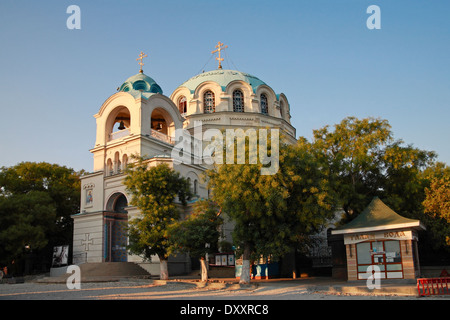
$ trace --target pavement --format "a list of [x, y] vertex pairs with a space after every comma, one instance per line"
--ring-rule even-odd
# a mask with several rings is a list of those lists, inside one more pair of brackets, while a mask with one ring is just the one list
[[[414, 296], [418, 297], [418, 293], [416, 280], [382, 280], [379, 286], [375, 288], [369, 288], [365, 280], [355, 282], [334, 279], [330, 277], [309, 277], [293, 279], [289, 278], [261, 279], [252, 279], [250, 284], [240, 284], [238, 279], [232, 278], [210, 278], [207, 282], [203, 282], [196, 276], [175, 277], [165, 280], [143, 276], [136, 277], [110, 276], [96, 276], [94, 277], [81, 277], [81, 283], [90, 283], [113, 282], [146, 279], [154, 285], [158, 285], [195, 284], [198, 288], [217, 289], [244, 289], [266, 287], [279, 287], [283, 288], [294, 287], [301, 287], [312, 293], [334, 294], [341, 295], [355, 295]], [[57, 277], [41, 277], [22, 281], [44, 284], [65, 284], [69, 275], [64, 275]], [[14, 281], [10, 279], [10, 284]]]

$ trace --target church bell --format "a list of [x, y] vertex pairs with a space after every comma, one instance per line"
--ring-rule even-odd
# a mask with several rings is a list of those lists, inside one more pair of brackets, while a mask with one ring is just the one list
[[125, 129], [124, 123], [125, 122], [121, 121], [119, 126], [118, 129], [121, 130]]

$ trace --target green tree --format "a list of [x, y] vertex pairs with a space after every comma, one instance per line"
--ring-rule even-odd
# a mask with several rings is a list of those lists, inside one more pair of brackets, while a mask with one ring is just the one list
[[394, 140], [389, 121], [371, 118], [359, 119], [352, 117], [347, 117], [334, 127], [334, 131], [330, 131], [328, 126], [314, 131], [314, 138], [312, 144], [316, 154], [325, 162], [333, 188], [337, 193], [341, 205], [346, 215], [346, 221], [353, 219], [364, 209], [374, 196], [379, 196], [398, 213], [409, 215], [418, 210], [420, 211], [424, 185], [421, 176], [422, 172], [433, 163], [436, 156], [434, 152], [425, 151], [415, 148], [411, 145], [404, 145], [403, 140]]
[[410, 145], [404, 145], [403, 141], [399, 140], [387, 146], [384, 150], [383, 161], [383, 170], [378, 189], [379, 196], [396, 212], [407, 217], [418, 218], [423, 214], [423, 208], [422, 203], [425, 197], [424, 189], [429, 182], [424, 175], [425, 170], [426, 170], [434, 165], [435, 153], [418, 149]]
[[345, 217], [340, 223], [345, 223], [354, 218], [364, 209], [374, 196], [382, 198], [384, 202], [396, 212], [406, 217], [420, 220], [426, 225], [427, 231], [423, 234], [419, 243], [419, 248], [422, 257], [428, 256], [431, 248], [439, 251], [445, 244], [445, 237], [448, 236], [449, 225], [442, 217], [431, 214], [425, 214], [425, 208], [426, 188], [430, 188], [432, 177], [439, 180], [445, 170], [443, 164], [435, 164], [436, 154], [432, 151], [422, 150], [406, 144], [401, 140], [395, 140], [388, 121], [373, 118], [359, 119], [352, 117], [348, 117], [335, 126], [333, 131], [329, 126], [314, 131], [314, 138], [312, 142], [314, 153], [321, 162], [327, 164], [322, 167], [328, 172], [330, 182], [338, 197], [340, 206], [345, 210]]
[[0, 237], [0, 253], [2, 265], [8, 264], [14, 259], [17, 264], [22, 258], [26, 251], [30, 250], [37, 251], [46, 247], [49, 242], [49, 233], [54, 232], [56, 217], [56, 210], [51, 199], [47, 193], [40, 191], [31, 191], [24, 194], [15, 194], [8, 197], [0, 197], [0, 220], [1, 224]]
[[[134, 254], [139, 255], [150, 261], [152, 255], [157, 255], [160, 260], [160, 279], [168, 279], [168, 269], [167, 262], [171, 244], [168, 232], [170, 225], [178, 221], [180, 217], [180, 205], [185, 206], [190, 195], [190, 187], [188, 181], [182, 177], [165, 163], [159, 164], [155, 166], [149, 166], [148, 162], [141, 158], [137, 158], [137, 161], [129, 165], [124, 183], [128, 191], [132, 194], [131, 205], [135, 206], [141, 211], [141, 215], [133, 219], [129, 222], [129, 250]], [[174, 202], [177, 198], [179, 203]]]
[[310, 235], [320, 232], [328, 220], [333, 219], [337, 204], [337, 194], [333, 189], [330, 180], [329, 172], [323, 169], [328, 165], [316, 152], [312, 145], [304, 138], [300, 137], [295, 145], [288, 145], [281, 149], [280, 160], [280, 170], [276, 176], [281, 182], [283, 186], [288, 191], [289, 195], [286, 199], [285, 211], [283, 217], [287, 222], [291, 237], [287, 243], [290, 247], [295, 245], [299, 248], [308, 244]]
[[71, 215], [79, 212], [80, 196], [80, 176], [83, 172], [78, 173], [67, 167], [46, 163], [23, 162], [11, 167], [1, 167], [0, 172], [0, 244], [0, 263], [7, 264], [14, 260], [17, 265], [22, 259], [25, 252], [24, 247], [30, 248], [37, 256], [37, 260], [51, 261], [52, 248], [56, 245], [72, 243], [73, 228]]
[[[261, 175], [262, 163], [254, 164], [228, 164], [216, 165], [214, 169], [208, 171], [209, 183], [212, 190], [212, 198], [230, 218], [234, 225], [233, 236], [233, 242], [237, 249], [237, 255], [242, 255], [243, 263], [240, 283], [246, 283], [250, 282], [250, 260], [270, 256], [275, 260], [289, 252], [310, 234], [318, 229], [333, 212], [333, 197], [327, 194], [328, 183], [315, 158], [308, 154], [308, 144], [302, 139], [298, 145], [291, 147], [282, 143], [279, 156], [279, 170], [272, 175]], [[247, 146], [247, 151], [256, 146]], [[267, 149], [272, 149], [270, 144]]]
[[391, 127], [387, 121], [373, 118], [359, 119], [352, 117], [347, 117], [334, 126], [333, 132], [328, 126], [313, 131], [314, 137], [312, 143], [319, 160], [327, 165], [323, 167], [327, 171], [348, 220], [360, 213], [375, 194], [380, 186], [380, 179], [382, 175], [384, 147], [393, 141]]
[[193, 213], [184, 220], [173, 224], [170, 231], [170, 241], [175, 244], [172, 248], [173, 253], [182, 252], [188, 252], [190, 256], [200, 260], [201, 270], [201, 281], [208, 281], [208, 270], [207, 266], [206, 255], [217, 251], [217, 245], [220, 234], [219, 228], [223, 221], [219, 216], [220, 212], [219, 208], [216, 204], [209, 200], [198, 200], [194, 205]]
[[443, 164], [437, 164], [434, 172], [430, 172], [428, 176], [430, 180], [429, 186], [425, 188], [425, 197], [423, 204], [426, 213], [432, 218], [442, 221], [442, 225], [446, 225], [446, 228], [440, 228], [440, 232], [434, 231], [442, 236], [446, 241], [446, 245], [450, 247], [450, 168]]

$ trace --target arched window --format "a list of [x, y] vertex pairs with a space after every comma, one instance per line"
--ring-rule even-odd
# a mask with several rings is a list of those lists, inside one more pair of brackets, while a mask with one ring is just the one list
[[206, 91], [204, 95], [204, 113], [214, 113], [215, 111], [215, 100], [214, 93], [211, 91]]
[[195, 180], [194, 181], [193, 191], [194, 195], [197, 195], [198, 191], [198, 182], [199, 181]]
[[235, 90], [233, 93], [233, 111], [236, 112], [244, 112], [244, 96], [241, 90]]
[[280, 102], [280, 113], [282, 119], [283, 117], [284, 113], [284, 109], [283, 111], [284, 107], [284, 104], [281, 100]]
[[128, 205], [128, 202], [125, 196], [122, 194], [115, 200], [114, 205], [114, 212], [123, 213], [127, 213], [126, 207], [127, 209]]
[[185, 96], [181, 96], [178, 103], [179, 111], [182, 115], [183, 114], [187, 112], [187, 100]]
[[128, 162], [128, 158], [126, 154], [124, 154], [122, 160], [122, 171], [125, 171], [127, 168]]
[[113, 164], [111, 159], [109, 159], [107, 160], [106, 173], [108, 175], [113, 175], [114, 173], [113, 168]]
[[128, 202], [126, 197], [123, 193], [118, 192], [111, 195], [106, 204], [106, 211], [120, 213], [127, 213]]
[[264, 114], [268, 114], [268, 106], [267, 97], [263, 92], [260, 97], [260, 101], [261, 113]]

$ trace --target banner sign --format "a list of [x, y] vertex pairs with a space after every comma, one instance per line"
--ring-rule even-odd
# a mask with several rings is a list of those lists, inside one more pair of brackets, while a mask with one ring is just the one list
[[345, 235], [344, 238], [344, 244], [353, 244], [367, 241], [384, 240], [413, 240], [411, 239], [417, 240], [416, 235], [410, 230], [405, 231], [385, 231], [374, 233], [357, 234]]
[[59, 267], [64, 265], [68, 265], [68, 259], [69, 247], [70, 246], [67, 245], [63, 246], [58, 246], [54, 247], [53, 252], [52, 263], [52, 267]]

